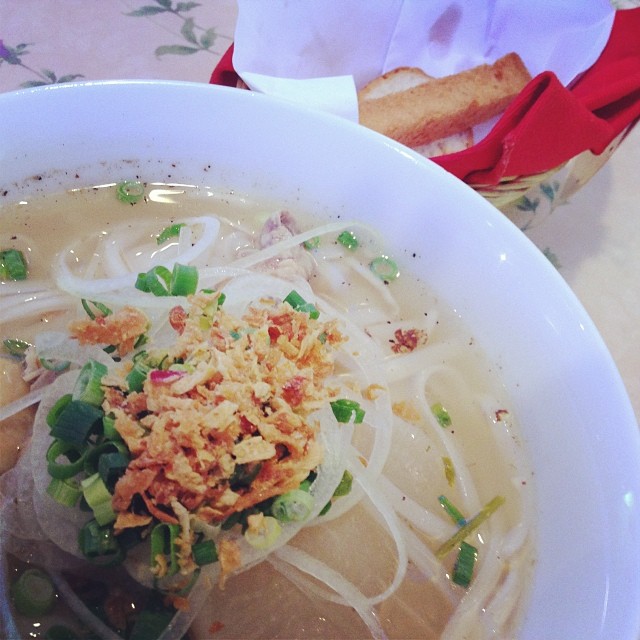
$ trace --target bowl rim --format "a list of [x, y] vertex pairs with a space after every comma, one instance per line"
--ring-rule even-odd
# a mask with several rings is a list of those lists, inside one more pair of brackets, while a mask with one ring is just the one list
[[[593, 474], [599, 478], [616, 474], [617, 482], [628, 485], [624, 513], [618, 514], [617, 521], [628, 525], [625, 531], [603, 531], [603, 543], [623, 543], [623, 547], [610, 549], [612, 554], [629, 553], [629, 562], [640, 570], [640, 556], [631, 543], [640, 526], [638, 507], [633, 501], [640, 488], [640, 454], [640, 439], [637, 422], [620, 376], [610, 355], [594, 324], [568, 285], [529, 240], [518, 231], [504, 216], [466, 185], [418, 154], [376, 133], [332, 115], [313, 112], [279, 99], [229, 88], [190, 82], [146, 80], [111, 80], [107, 81], [86, 81], [0, 93], [0, 110], [5, 121], [10, 113], [14, 123], [24, 116], [20, 111], [25, 100], [37, 102], [41, 105], [50, 100], [56, 102], [94, 100], [97, 94], [120, 100], [127, 94], [149, 93], [151, 98], [163, 95], [184, 98], [185, 92], [194, 100], [241, 106], [243, 110], [267, 113], [271, 116], [276, 112], [304, 123], [328, 128], [336, 135], [346, 136], [364, 146], [374, 148], [388, 161], [405, 163], [407, 170], [444, 183], [447, 187], [477, 208], [482, 221], [478, 229], [507, 238], [513, 264], [532, 264], [552, 289], [548, 295], [562, 307], [558, 312], [570, 316], [577, 333], [581, 333], [590, 349], [590, 355], [609, 395], [605, 400], [611, 402], [621, 447], [624, 439], [626, 469], [594, 469]], [[531, 604], [533, 614], [527, 613], [523, 625], [523, 638], [534, 638], [538, 615], [548, 614], [548, 606], [535, 576]], [[633, 611], [628, 610], [627, 631], [635, 630], [634, 640], [640, 631], [640, 577], [627, 584], [630, 595], [625, 602], [637, 602]], [[602, 621], [598, 638], [611, 638], [610, 626], [615, 606], [603, 598]], [[591, 443], [595, 446], [612, 447], [612, 442], [605, 443], [600, 436]], [[0, 148], [0, 163], [6, 162], [6, 154]], [[0, 123], [0, 140], [3, 128], [13, 125]], [[582, 383], [591, 389], [591, 383], [586, 380]], [[600, 583], [597, 588], [606, 590]]]

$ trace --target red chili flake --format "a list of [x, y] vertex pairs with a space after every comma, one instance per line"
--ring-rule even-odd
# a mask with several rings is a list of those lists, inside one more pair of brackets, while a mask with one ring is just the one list
[[240, 428], [242, 433], [247, 435], [251, 435], [255, 433], [257, 429], [256, 425], [251, 422], [245, 415], [240, 415]]
[[495, 418], [497, 422], [502, 421], [504, 417], [508, 416], [509, 412], [508, 410], [504, 409], [500, 409], [495, 412]]
[[296, 407], [300, 405], [304, 398], [304, 386], [306, 382], [306, 378], [302, 376], [295, 376], [285, 383], [282, 388], [282, 395], [285, 401], [292, 407]]
[[293, 337], [293, 330], [292, 317], [291, 313], [286, 313], [282, 314], [276, 315], [270, 317], [270, 322], [274, 325], [279, 328], [279, 334], [277, 335], [284, 334], [290, 341]]
[[177, 306], [172, 308], [169, 312], [169, 322], [172, 328], [181, 336], [184, 331], [185, 327], [188, 316], [186, 310], [181, 306]]
[[394, 353], [406, 353], [411, 352], [419, 346], [426, 344], [427, 340], [427, 334], [424, 330], [414, 329], [402, 330], [404, 329], [397, 329], [394, 333], [394, 339], [391, 348]]
[[224, 628], [224, 624], [222, 622], [218, 621], [214, 621], [210, 626], [208, 630], [209, 633], [213, 635], [220, 631]]

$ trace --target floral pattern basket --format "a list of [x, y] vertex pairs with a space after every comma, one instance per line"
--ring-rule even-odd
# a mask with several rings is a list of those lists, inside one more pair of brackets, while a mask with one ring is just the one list
[[584, 151], [564, 164], [549, 171], [534, 175], [506, 178], [496, 185], [473, 185], [474, 189], [498, 208], [516, 225], [525, 232], [542, 222], [557, 207], [565, 202], [590, 181], [593, 176], [606, 164], [620, 144], [632, 129], [635, 123], [632, 123], [608, 145], [604, 151], [597, 155], [589, 151]]

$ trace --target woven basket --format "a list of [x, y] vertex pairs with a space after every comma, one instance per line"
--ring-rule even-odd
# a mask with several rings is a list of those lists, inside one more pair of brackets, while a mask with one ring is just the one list
[[606, 149], [599, 155], [586, 151], [576, 156], [567, 162], [551, 170], [539, 174], [513, 177], [504, 179], [496, 185], [471, 185], [476, 191], [504, 213], [516, 225], [524, 232], [541, 222], [559, 205], [566, 201], [589, 181], [605, 164], [636, 123], [632, 123], [608, 145]]

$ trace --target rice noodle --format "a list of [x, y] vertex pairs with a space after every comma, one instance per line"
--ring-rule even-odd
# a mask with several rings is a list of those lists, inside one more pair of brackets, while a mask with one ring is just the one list
[[417, 376], [416, 384], [419, 395], [418, 404], [424, 420], [429, 426], [429, 432], [440, 445], [450, 459], [455, 470], [456, 480], [462, 500], [461, 505], [468, 514], [477, 512], [481, 506], [480, 500], [471, 475], [465, 462], [446, 431], [441, 428], [433, 414], [423, 391], [427, 383], [429, 372], [425, 372]]
[[88, 609], [79, 597], [75, 593], [61, 573], [57, 572], [51, 572], [51, 577], [59, 593], [77, 618], [91, 630], [104, 640], [121, 640], [121, 636], [113, 631]]
[[30, 297], [25, 297], [21, 295], [17, 295], [11, 299], [6, 299], [2, 301], [3, 308], [2, 315], [2, 321], [7, 323], [29, 318], [47, 312], [67, 310], [72, 305], [72, 301], [68, 296], [50, 292], [38, 293], [26, 294]]
[[[287, 546], [278, 550], [274, 555], [278, 560], [312, 576], [335, 591], [342, 599], [346, 603], [356, 611], [368, 628], [374, 640], [383, 640], [387, 637], [378, 620], [370, 602], [355, 586], [345, 579], [337, 572], [304, 552], [291, 546]], [[296, 582], [295, 572], [287, 569], [275, 560], [270, 560], [274, 566], [292, 581]], [[308, 584], [300, 583], [301, 588], [307, 588]]]
[[[139, 235], [132, 235], [131, 223], [124, 223], [110, 230], [108, 234], [103, 236], [101, 245], [103, 258], [102, 265], [106, 275], [111, 278], [117, 278], [132, 272], [137, 273], [136, 266], [144, 258], [148, 261], [147, 268], [161, 264], [171, 269], [176, 262], [183, 264], [191, 264], [214, 247], [220, 227], [220, 221], [215, 216], [206, 215], [175, 220], [175, 224], [183, 224], [177, 243], [159, 248], [153, 233], [147, 232], [144, 238]], [[196, 227], [200, 228], [196, 240], [194, 231]]]
[[451, 585], [442, 571], [442, 564], [435, 556], [428, 546], [421, 541], [406, 523], [401, 521], [400, 525], [403, 537], [407, 550], [409, 560], [428, 578], [451, 603], [455, 602], [456, 598], [452, 592]]
[[395, 511], [414, 527], [427, 535], [431, 538], [442, 541], [453, 535], [455, 530], [453, 524], [446, 522], [403, 493], [385, 476], [381, 476], [378, 480], [379, 489], [390, 503], [393, 507]]
[[360, 228], [376, 236], [374, 229], [358, 221], [346, 221], [344, 222], [329, 223], [322, 226], [292, 236], [284, 240], [238, 259], [232, 262], [229, 266], [233, 268], [244, 269], [249, 269], [259, 264], [277, 256], [314, 238], [323, 236], [329, 234], [337, 234], [345, 230], [355, 228]]
[[375, 514], [384, 520], [384, 522], [395, 544], [397, 552], [397, 565], [395, 574], [392, 583], [382, 592], [376, 596], [368, 598], [368, 602], [372, 605], [377, 604], [385, 600], [395, 592], [403, 580], [406, 573], [408, 557], [406, 547], [401, 532], [397, 517], [393, 509], [389, 506], [384, 498], [377, 490], [374, 484], [367, 482], [364, 474], [356, 476], [356, 480], [364, 490], [370, 500], [370, 504], [375, 506]]
[[[247, 572], [265, 559], [293, 584], [314, 597], [354, 609], [374, 639], [388, 637], [379, 606], [400, 599], [412, 572], [429, 583], [429, 588], [455, 609], [441, 633], [444, 639], [501, 637], [512, 630], [524, 592], [532, 552], [533, 502], [521, 493], [527, 470], [526, 457], [494, 390], [478, 393], [471, 389], [465, 369], [471, 347], [457, 335], [451, 336], [446, 327], [449, 316], [428, 304], [421, 313], [368, 270], [367, 263], [332, 240], [342, 231], [355, 229], [364, 249], [377, 255], [383, 242], [379, 234], [366, 225], [351, 221], [329, 222], [262, 248], [246, 248], [255, 232], [206, 213], [171, 221], [184, 224], [178, 236], [159, 248], [155, 241], [157, 230], [143, 224], [132, 228], [130, 221], [115, 226], [81, 257], [74, 246], [58, 253], [54, 291], [46, 280], [1, 288], [3, 322], [21, 321], [43, 312], [79, 309], [78, 299], [84, 298], [117, 307], [132, 305], [145, 311], [152, 325], [149, 335], [154, 346], [167, 345], [175, 336], [166, 314], [173, 306], [188, 306], [187, 298], [144, 295], [134, 287], [138, 272], [159, 264], [198, 264], [199, 286], [224, 291], [226, 312], [240, 316], [252, 302], [266, 298], [282, 300], [293, 288], [325, 318], [334, 319], [348, 342], [337, 352], [335, 377], [329, 383], [340, 390], [340, 397], [356, 400], [366, 412], [362, 424], [339, 425], [328, 406], [311, 416], [317, 422], [325, 456], [310, 489], [315, 504], [307, 522], [282, 524], [283, 533], [269, 549], [258, 550], [248, 545], [239, 527], [223, 534], [241, 549], [242, 565], [235, 573]], [[34, 558], [50, 569], [57, 587], [76, 616], [95, 633], [114, 640], [118, 637], [88, 610], [59, 571], [65, 562], [74, 567], [82, 561], [76, 542], [78, 528], [90, 515], [52, 503], [46, 491], [51, 478], [43, 462], [52, 439], [45, 418], [56, 399], [72, 388], [77, 371], [59, 376], [53, 383], [0, 408], [1, 421], [39, 402], [31, 441], [16, 467], [0, 479], [0, 522], [4, 548], [21, 557]], [[495, 513], [473, 536], [480, 555], [469, 589], [452, 586], [449, 574], [453, 556], [442, 563], [433, 550], [458, 530], [438, 504], [436, 487], [446, 486], [440, 464], [446, 456], [454, 471], [448, 486], [458, 507], [470, 518], [488, 500], [465, 448], [451, 428], [442, 428], [431, 409], [440, 388], [463, 401], [488, 431], [497, 456], [514, 463], [514, 470], [502, 473], [512, 495], [519, 495], [511, 514]], [[320, 552], [327, 527], [352, 526], [357, 532], [360, 515], [379, 532], [385, 553], [383, 570], [373, 588], [341, 564], [339, 554], [350, 554], [347, 542], [331, 559]], [[189, 610], [177, 612], [158, 640], [178, 640], [186, 633], [197, 615], [207, 615], [206, 600], [214, 598], [220, 570], [218, 563], [202, 568], [196, 587], [188, 594]], [[90, 358], [112, 367], [113, 361], [100, 347], [82, 347], [64, 333], [42, 332], [35, 342], [36, 356], [81, 365]], [[312, 253], [315, 272], [309, 280], [294, 271], [278, 270], [277, 260], [266, 269], [264, 263], [297, 249], [307, 240], [328, 236], [332, 239]], [[126, 558], [125, 569], [142, 584], [153, 586], [148, 569], [148, 546], [140, 545]], [[409, 353], [395, 353], [389, 346], [397, 332], [424, 331], [428, 341]], [[236, 258], [229, 261], [221, 224], [242, 235], [243, 246], [232, 251]], [[332, 497], [346, 469], [354, 476], [351, 494], [337, 499]], [[366, 291], [366, 296], [349, 297], [344, 282]], [[411, 420], [395, 408], [396, 401], [416, 411]], [[304, 543], [292, 540], [304, 527]], [[329, 502], [332, 508], [320, 518], [319, 514]], [[471, 430], [466, 423], [454, 431]]]
[[8, 404], [0, 407], [0, 422], [1, 422], [13, 416], [23, 410], [38, 403], [41, 399], [45, 389], [40, 388], [32, 390], [23, 396]]
[[34, 278], [34, 279], [15, 281], [4, 281], [0, 282], [0, 298], [4, 302], [9, 296], [26, 294], [29, 293], [40, 293], [51, 290], [52, 282], [48, 280]]

